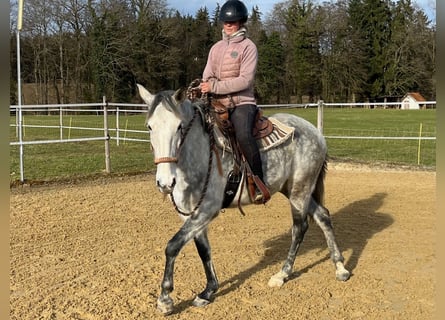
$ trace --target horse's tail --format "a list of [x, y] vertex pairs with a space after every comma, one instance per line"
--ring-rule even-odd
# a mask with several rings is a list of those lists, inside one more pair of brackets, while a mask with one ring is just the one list
[[324, 204], [324, 180], [326, 175], [327, 169], [327, 159], [325, 159], [323, 163], [322, 167], [318, 176], [315, 188], [312, 194], [313, 199], [319, 204], [323, 206]]

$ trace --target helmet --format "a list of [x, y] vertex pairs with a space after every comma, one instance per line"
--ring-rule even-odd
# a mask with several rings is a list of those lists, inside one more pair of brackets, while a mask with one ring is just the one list
[[248, 15], [248, 11], [246, 7], [241, 1], [237, 0], [227, 0], [229, 1], [225, 2], [221, 8], [219, 16], [220, 21], [227, 22], [234, 22], [239, 21], [243, 23], [247, 22]]

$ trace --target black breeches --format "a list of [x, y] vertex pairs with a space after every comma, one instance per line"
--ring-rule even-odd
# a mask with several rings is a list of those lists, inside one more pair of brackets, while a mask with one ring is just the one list
[[252, 133], [255, 120], [258, 110], [256, 105], [250, 104], [248, 105], [240, 105], [230, 110], [230, 120], [234, 127], [236, 138], [242, 150], [244, 155], [252, 170], [253, 174], [258, 176], [263, 181], [263, 176], [261, 160], [259, 149], [255, 138], [254, 138]]

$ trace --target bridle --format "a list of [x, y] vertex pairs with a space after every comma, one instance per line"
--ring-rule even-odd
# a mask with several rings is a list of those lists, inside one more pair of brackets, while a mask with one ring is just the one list
[[[184, 216], [190, 216], [194, 214], [198, 209], [202, 203], [207, 191], [211, 173], [213, 160], [213, 152], [217, 152], [215, 146], [215, 139], [213, 133], [213, 124], [209, 122], [207, 128], [209, 135], [209, 155], [208, 168], [203, 188], [200, 198], [198, 202], [192, 211], [188, 212], [184, 212], [179, 209], [174, 199], [173, 192], [170, 195], [172, 201], [175, 209], [178, 213]], [[173, 157], [165, 157], [155, 158], [154, 163], [157, 165], [163, 163], [177, 163], [179, 159], [180, 151], [189, 132], [195, 120], [200, 113], [198, 108], [194, 107], [194, 114], [192, 118], [186, 127], [181, 131], [180, 142], [176, 154], [179, 156]]]
[[[195, 107], [195, 111], [193, 117], [185, 128], [181, 130], [180, 143], [177, 149], [176, 155], [177, 154], [179, 154], [181, 148], [185, 140], [185, 139], [189, 132], [192, 126], [194, 121], [199, 113], [199, 112]], [[178, 157], [161, 157], [159, 158], [155, 158], [154, 160], [154, 164], [157, 165], [161, 163], [177, 163], [178, 161]]]

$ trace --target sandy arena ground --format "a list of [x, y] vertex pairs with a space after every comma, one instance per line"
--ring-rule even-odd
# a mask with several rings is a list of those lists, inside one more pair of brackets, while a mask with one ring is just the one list
[[[290, 241], [289, 229], [291, 222], [288, 204], [283, 196], [276, 194], [266, 206], [247, 206], [245, 218], [235, 209], [226, 210], [210, 225], [210, 236], [215, 266], [221, 286], [214, 303], [202, 308], [192, 307], [191, 300], [205, 287], [205, 276], [193, 244], [188, 244], [178, 257], [175, 270], [175, 312], [167, 319], [432, 319], [435, 311], [436, 265], [435, 245], [436, 203], [435, 172], [362, 168], [330, 164], [326, 182], [326, 206], [330, 209], [337, 239], [346, 259], [346, 266], [353, 274], [347, 282], [337, 282], [323, 235], [315, 224], [311, 224], [296, 260], [294, 276], [282, 288], [268, 288], [267, 283], [271, 275], [279, 271], [286, 255]], [[154, 175], [99, 179], [78, 183], [12, 188], [10, 199], [10, 318], [19, 320], [54, 319], [166, 319], [155, 309], [164, 265], [164, 246], [180, 226], [180, 221], [170, 203], [163, 198], [154, 187]]]

